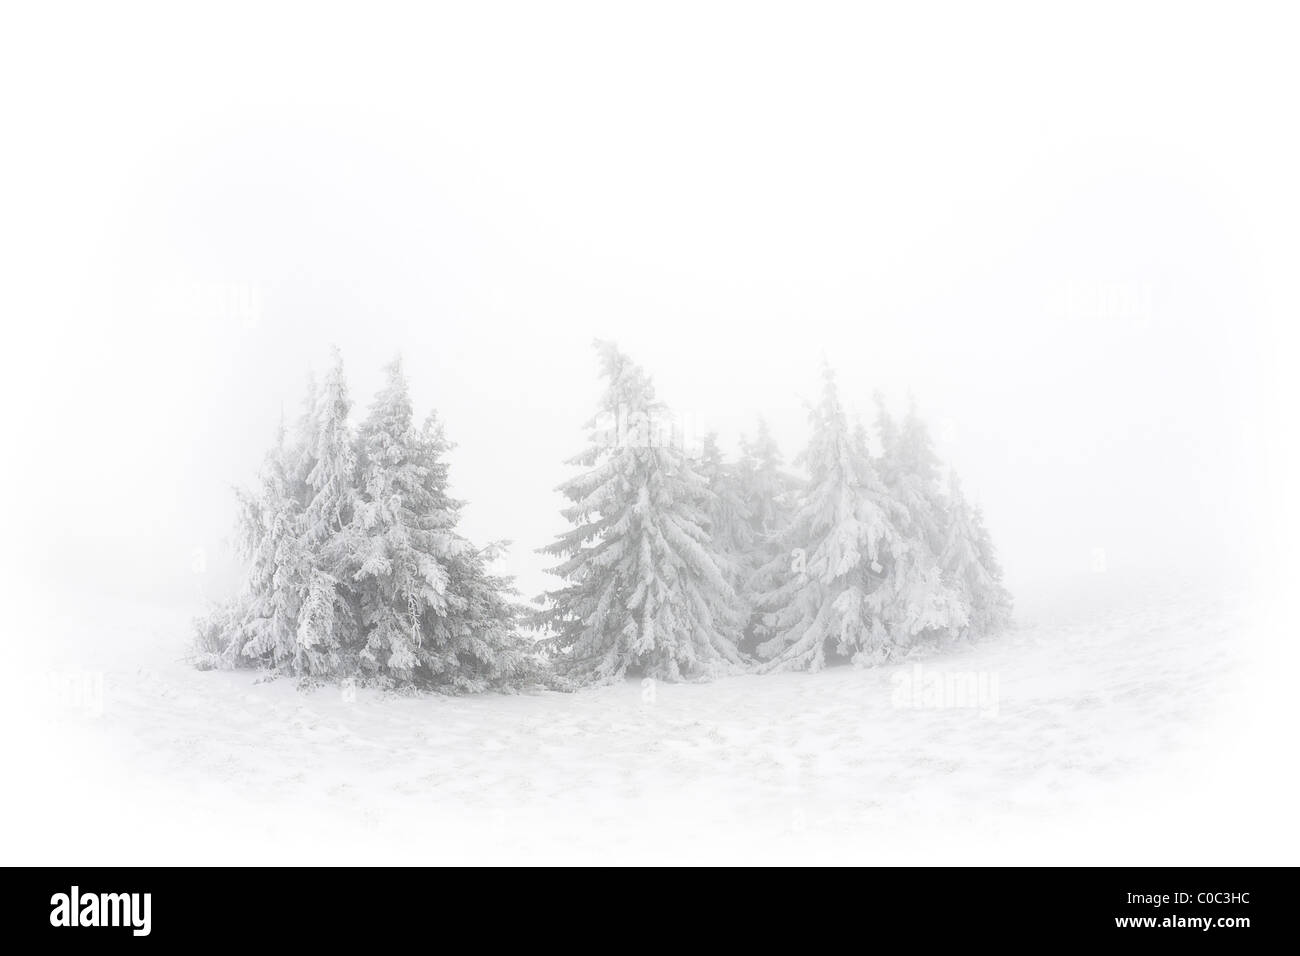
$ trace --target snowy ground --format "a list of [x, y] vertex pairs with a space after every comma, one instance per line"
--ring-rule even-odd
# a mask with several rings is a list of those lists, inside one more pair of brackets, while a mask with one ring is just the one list
[[[1283, 786], [1293, 756], [1259, 735], [1274, 719], [1261, 710], [1245, 602], [1231, 595], [1151, 582], [1126, 586], [1100, 575], [1056, 594], [1021, 599], [1021, 627], [1003, 640], [923, 659], [913, 707], [901, 706], [916, 662], [870, 670], [737, 677], [706, 685], [643, 685], [638, 681], [571, 694], [401, 697], [361, 688], [352, 699], [337, 687], [302, 693], [288, 680], [266, 681], [254, 673], [197, 672], [183, 661], [188, 611], [65, 607], [46, 680], [19, 699], [53, 705], [17, 714], [22, 730], [7, 796], [27, 823], [4, 862], [63, 863], [639, 862], [1148, 863], [1270, 862], [1294, 853], [1295, 840], [1267, 823], [1292, 799]], [[966, 701], [932, 698], [934, 675], [974, 679], [982, 695]]]

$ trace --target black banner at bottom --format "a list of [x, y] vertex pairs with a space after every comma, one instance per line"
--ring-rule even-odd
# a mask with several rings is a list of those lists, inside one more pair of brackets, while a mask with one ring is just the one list
[[929, 946], [950, 942], [977, 946], [1052, 940], [1120, 940], [1181, 946], [1195, 939], [1231, 947], [1291, 937], [1292, 910], [1283, 888], [1294, 882], [1291, 870], [1215, 868], [1072, 868], [747, 870], [665, 869], [647, 873], [594, 874], [575, 869], [558, 878], [533, 870], [444, 870], [411, 868], [9, 868], [4, 908], [9, 932], [38, 944], [74, 943], [89, 950], [196, 942], [205, 946], [276, 942], [338, 946], [416, 941], [439, 947], [482, 933], [493, 945], [610, 946], [616, 934], [646, 945], [797, 945], [849, 935], [865, 947], [891, 940]]

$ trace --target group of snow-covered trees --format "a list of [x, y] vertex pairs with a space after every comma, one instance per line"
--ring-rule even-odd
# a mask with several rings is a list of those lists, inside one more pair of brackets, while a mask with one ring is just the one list
[[820, 400], [810, 409], [811, 437], [797, 460], [802, 476], [785, 471], [779, 450], [764, 426], [743, 442], [739, 461], [726, 462], [711, 435], [698, 451], [686, 447], [645, 372], [609, 343], [597, 343], [607, 387], [598, 415], [589, 423], [589, 447], [569, 462], [585, 470], [560, 488], [571, 504], [563, 513], [573, 526], [544, 551], [563, 559], [552, 570], [566, 585], [546, 595], [537, 622], [546, 631], [545, 645], [563, 672], [599, 682], [632, 673], [672, 680], [712, 676], [746, 665], [762, 670], [819, 669], [834, 659], [873, 664], [919, 642], [993, 633], [1009, 622], [1011, 601], [979, 510], [966, 501], [952, 475], [945, 482], [925, 424], [912, 409], [900, 423], [878, 402], [879, 453], [873, 454], [866, 429], [848, 420], [831, 371], [826, 371]]
[[417, 425], [407, 384], [397, 361], [386, 369], [386, 383], [358, 427], [349, 425], [351, 402], [338, 354], [334, 366], [319, 388], [311, 386], [302, 415], [291, 433], [282, 424], [255, 492], [240, 492], [241, 546], [249, 564], [249, 582], [240, 596], [199, 623], [200, 666], [264, 666], [295, 676], [371, 678], [396, 684], [462, 691], [515, 684], [534, 675], [539, 661], [520, 629], [521, 612], [507, 581], [490, 572], [497, 547], [476, 548], [456, 531], [461, 503], [448, 495], [447, 441], [433, 414]]
[[387, 368], [387, 383], [355, 430], [341, 361], [311, 393], [293, 431], [281, 427], [256, 491], [240, 493], [242, 545], [249, 564], [249, 583], [239, 597], [200, 622], [200, 663], [205, 666], [264, 666], [298, 676], [359, 677], [431, 688], [473, 690], [555, 679], [566, 685], [615, 680], [630, 674], [671, 680], [704, 678], [743, 670], [818, 669], [835, 660], [876, 664], [917, 643], [992, 634], [1010, 622], [1011, 601], [979, 510], [964, 498], [954, 475], [944, 475], [924, 423], [913, 409], [897, 422], [878, 399], [876, 449], [864, 427], [850, 422], [829, 369], [810, 417], [809, 441], [790, 472], [765, 425], [742, 443], [738, 460], [726, 461], [713, 436], [691, 449], [645, 372], [610, 343], [597, 342], [606, 393], [588, 427], [588, 448], [568, 462], [582, 471], [561, 486], [569, 529], [542, 551], [559, 560], [551, 570], [563, 583], [530, 612], [516, 602], [509, 581], [490, 572], [497, 547], [475, 548], [456, 531], [460, 503], [448, 495], [447, 442], [433, 415], [418, 427], [400, 365]]

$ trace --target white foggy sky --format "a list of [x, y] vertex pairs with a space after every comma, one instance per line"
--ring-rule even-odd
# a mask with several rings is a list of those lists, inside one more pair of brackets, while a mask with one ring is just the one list
[[[362, 8], [338, 17], [319, 9], [214, 9], [209, 22], [171, 22], [165, 7], [5, 15], [0, 64], [12, 150], [5, 179], [11, 337], [19, 404], [20, 530], [40, 532], [24, 563], [51, 578], [82, 575], [91, 587], [168, 601], [221, 596], [234, 484], [251, 481], [282, 409], [296, 416], [306, 374], [341, 346], [360, 416], [389, 357], [402, 352], [420, 412], [436, 407], [455, 443], [452, 478], [471, 538], [515, 541], [509, 565], [529, 598], [548, 584], [535, 550], [564, 528], [555, 493], [598, 393], [591, 338], [613, 338], [653, 373], [662, 397], [732, 446], [763, 412], [793, 458], [823, 355], [838, 369], [845, 400], [867, 413], [876, 388], [900, 406], [911, 391], [986, 515], [1014, 586], [1086, 570], [1095, 545], [1118, 567], [1213, 567], [1255, 557], [1255, 519], [1280, 487], [1263, 473], [1273, 413], [1271, 323], [1294, 313], [1294, 289], [1277, 279], [1293, 266], [1294, 161], [1291, 54], [1284, 33], [1235, 9], [1230, 22], [1178, 6], [1099, 5], [1080, 8], [1077, 21], [1038, 22], [1034, 5], [974, 13], [950, 6], [871, 14], [850, 8], [652, 5], [637, 14], [592, 7], [476, 6], [409, 19]], [[189, 285], [257, 287], [261, 321], [168, 303], [168, 291]], [[1095, 290], [1130, 295], [1128, 315], [1087, 309]], [[190, 569], [193, 549], [208, 551], [212, 574], [199, 583]]]

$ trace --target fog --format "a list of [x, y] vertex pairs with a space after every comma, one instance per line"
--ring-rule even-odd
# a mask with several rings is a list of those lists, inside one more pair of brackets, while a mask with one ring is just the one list
[[[912, 395], [986, 517], [1017, 595], [1051, 579], [1090, 574], [1099, 547], [1110, 570], [1172, 569], [1222, 577], [1268, 557], [1262, 518], [1276, 519], [1277, 473], [1267, 469], [1278, 406], [1272, 324], [1295, 300], [1278, 265], [1295, 261], [1284, 228], [1296, 196], [1276, 192], [1296, 152], [1263, 90], [1280, 87], [1283, 37], [1179, 11], [1177, 21], [1142, 14], [1043, 26], [1028, 43], [1032, 7], [976, 17], [950, 10], [830, 20], [684, 7], [616, 17], [596, 6], [561, 12], [475, 6], [473, 14], [433, 17], [419, 30], [346, 19], [266, 18], [257, 31], [224, 19], [169, 28], [163, 11], [26, 23], [0, 40], [0, 75], [6, 87], [42, 90], [39, 102], [10, 97], [6, 110], [17, 150], [5, 160], [9, 321], [17, 527], [30, 541], [19, 562], [34, 577], [167, 604], [216, 600], [236, 586], [231, 485], [251, 482], [281, 414], [296, 417], [308, 374], [341, 348], [359, 417], [391, 356], [403, 355], [419, 411], [436, 409], [456, 445], [451, 474], [470, 538], [514, 541], [506, 566], [528, 597], [552, 584], [536, 551], [564, 527], [557, 493], [599, 393], [591, 339], [611, 338], [652, 371], [662, 397], [701, 432], [715, 428], [729, 450], [762, 413], [792, 459], [823, 360], [837, 369], [847, 402], [869, 417], [877, 389], [900, 410]], [[30, 55], [35, 35], [62, 52], [55, 60]], [[1246, 41], [1279, 54], [1245, 56]]]

